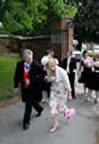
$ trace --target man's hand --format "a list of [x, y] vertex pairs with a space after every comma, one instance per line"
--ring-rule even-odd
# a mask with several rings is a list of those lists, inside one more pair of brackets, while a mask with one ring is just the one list
[[30, 84], [30, 80], [28, 79], [26, 79], [26, 85], [29, 86]]
[[19, 88], [14, 88], [14, 93], [18, 93], [19, 92]]
[[14, 92], [13, 90], [14, 96], [18, 95], [19, 91], [19, 88], [14, 88]]

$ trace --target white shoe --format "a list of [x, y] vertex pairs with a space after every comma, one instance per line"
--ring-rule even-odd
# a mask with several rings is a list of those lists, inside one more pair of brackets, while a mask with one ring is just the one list
[[93, 100], [94, 99], [96, 98], [96, 95], [93, 95], [91, 96]]

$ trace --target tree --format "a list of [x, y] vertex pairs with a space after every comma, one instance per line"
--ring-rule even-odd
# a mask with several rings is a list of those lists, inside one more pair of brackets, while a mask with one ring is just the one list
[[[33, 32], [34, 30], [34, 26], [35, 22], [37, 24], [42, 22], [45, 18], [46, 17], [41, 14], [43, 13], [39, 13], [38, 8], [39, 7], [41, 7], [41, 5], [40, 1], [38, 2], [35, 0], [28, 0], [28, 5], [27, 2], [20, 0], [21, 1], [15, 0], [17, 1], [10, 0], [6, 0], [1, 9], [0, 10], [0, 20], [2, 21], [3, 25], [2, 32], [5, 33], [11, 34], [26, 35], [30, 32]], [[42, 3], [42, 9], [44, 9], [44, 7]], [[33, 1], [33, 5], [32, 3]]]
[[79, 8], [78, 6], [78, 10], [73, 20], [74, 28], [75, 33], [74, 34], [75, 38], [78, 39], [79, 42], [78, 49], [81, 49], [81, 46], [82, 42], [91, 42], [91, 41], [95, 42], [99, 42], [99, 1], [97, 0], [96, 1], [92, 0], [81, 0], [80, 3]]
[[52, 17], [55, 16], [59, 17], [62, 16], [66, 16], [73, 17], [75, 14], [77, 9], [73, 6], [70, 4], [65, 3], [69, 0], [6, 0], [3, 2], [0, 0], [1, 3], [0, 8], [0, 21], [2, 22], [3, 26], [4, 27], [0, 28], [0, 33], [8, 34], [21, 35], [37, 35], [45, 33], [47, 34], [50, 33], [50, 22]]

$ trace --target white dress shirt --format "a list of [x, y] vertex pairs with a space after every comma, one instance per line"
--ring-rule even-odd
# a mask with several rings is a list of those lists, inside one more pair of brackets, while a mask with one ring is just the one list
[[70, 73], [70, 66], [69, 68], [70, 65], [71, 57], [68, 57], [67, 60], [67, 68], [66, 69], [67, 73]]

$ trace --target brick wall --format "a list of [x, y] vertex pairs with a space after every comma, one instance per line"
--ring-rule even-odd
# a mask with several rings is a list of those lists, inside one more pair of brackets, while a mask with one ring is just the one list
[[56, 53], [56, 56], [61, 60], [66, 56], [66, 52], [69, 50], [72, 50], [73, 46], [73, 29], [72, 27], [68, 27], [68, 23], [70, 22], [70, 19], [64, 18], [60, 18], [62, 19], [54, 19], [52, 25], [52, 33], [51, 44], [52, 50], [53, 48]]

